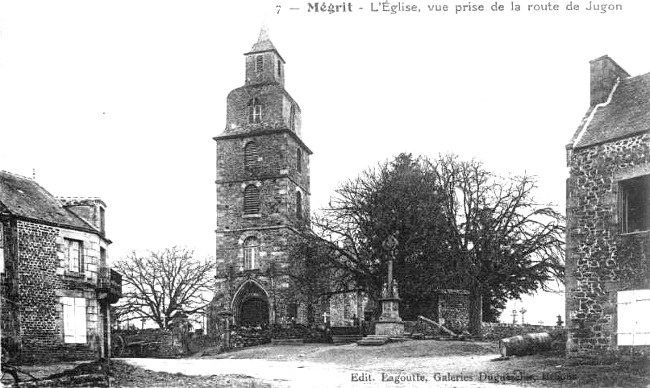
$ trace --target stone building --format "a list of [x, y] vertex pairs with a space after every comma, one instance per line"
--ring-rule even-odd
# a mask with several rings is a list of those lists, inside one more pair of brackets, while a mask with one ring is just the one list
[[110, 348], [109, 306], [121, 297], [121, 277], [107, 266], [107, 254], [110, 241], [105, 234], [105, 203], [99, 198], [56, 198], [34, 181], [20, 176], [0, 171], [0, 260], [2, 295], [2, 346], [23, 361], [48, 361], [58, 359], [84, 359], [107, 355]]
[[646, 316], [650, 303], [650, 73], [632, 77], [607, 55], [590, 62], [590, 106], [566, 149], [570, 175], [567, 182], [566, 287], [566, 318], [569, 331], [567, 349], [569, 355], [588, 354], [650, 345], [650, 321]]
[[251, 325], [277, 323], [287, 320], [305, 322], [320, 313], [290, 297], [294, 294], [285, 271], [288, 265], [287, 245], [302, 227], [308, 225], [310, 208], [310, 186], [309, 157], [312, 153], [301, 138], [301, 109], [285, 88], [285, 61], [269, 38], [267, 31], [263, 27], [257, 42], [245, 56], [245, 84], [230, 92], [227, 98], [227, 123], [223, 133], [215, 137], [217, 156], [216, 182], [217, 200], [216, 258], [218, 266], [215, 298], [211, 306], [211, 313], [230, 318], [236, 325]]

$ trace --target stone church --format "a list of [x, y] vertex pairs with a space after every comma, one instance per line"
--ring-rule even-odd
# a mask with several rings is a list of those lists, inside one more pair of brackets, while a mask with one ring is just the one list
[[227, 98], [227, 123], [223, 133], [215, 137], [217, 152], [216, 184], [217, 188], [217, 214], [216, 247], [217, 276], [215, 297], [210, 308], [210, 318], [241, 325], [260, 325], [285, 322], [308, 322], [308, 313], [315, 315], [320, 313], [291, 299], [290, 281], [285, 272], [288, 265], [287, 245], [297, 234], [299, 228], [307, 224], [310, 210], [310, 190], [309, 157], [312, 153], [301, 138], [301, 109], [285, 88], [285, 61], [271, 41], [266, 29], [262, 28], [257, 42], [245, 56], [245, 84], [230, 92]]
[[[285, 61], [270, 39], [267, 31], [263, 26], [258, 40], [245, 55], [245, 85], [230, 92], [227, 98], [227, 122], [223, 133], [215, 137], [217, 156], [216, 182], [217, 199], [216, 258], [217, 263], [216, 288], [214, 298], [209, 307], [208, 333], [212, 334], [233, 324], [237, 326], [261, 326], [286, 323], [327, 323], [333, 326], [350, 326], [358, 324], [360, 320], [369, 321], [376, 307], [361, 290], [327, 293], [307, 306], [298, 287], [293, 286], [289, 273], [291, 267], [288, 249], [291, 242], [299, 237], [301, 229], [309, 228], [310, 200], [310, 179], [309, 158], [312, 152], [302, 140], [300, 107], [285, 89]], [[432, 302], [429, 317], [462, 329], [467, 326], [466, 293], [455, 290], [439, 290], [439, 296]]]

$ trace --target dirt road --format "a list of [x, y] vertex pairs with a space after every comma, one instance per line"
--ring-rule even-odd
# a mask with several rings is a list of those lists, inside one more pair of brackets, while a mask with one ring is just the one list
[[[493, 343], [470, 342], [410, 341], [390, 344], [379, 347], [359, 347], [355, 344], [339, 346], [322, 345], [284, 346], [263, 346], [212, 356], [208, 354], [188, 359], [169, 360], [155, 359], [122, 359], [133, 365], [155, 371], [205, 376], [218, 375], [232, 375], [232, 386], [271, 387], [389, 387], [397, 385], [403, 387], [439, 387], [443, 388], [464, 387], [494, 387], [494, 383], [506, 383], [511, 387], [552, 386], [575, 385], [576, 376], [570, 374], [559, 365], [557, 358], [536, 356], [504, 361], [495, 361], [499, 356]], [[249, 377], [247, 385], [234, 385], [239, 383], [246, 384], [245, 376]]]

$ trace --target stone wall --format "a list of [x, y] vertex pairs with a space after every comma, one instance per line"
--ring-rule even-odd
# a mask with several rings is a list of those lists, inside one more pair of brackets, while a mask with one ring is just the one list
[[469, 292], [464, 290], [440, 290], [438, 293], [438, 316], [439, 322], [449, 329], [457, 333], [461, 333], [467, 330], [469, 325]]
[[603, 352], [617, 349], [617, 291], [650, 288], [650, 262], [648, 255], [650, 251], [650, 232], [623, 233], [620, 216], [619, 196], [620, 181], [650, 174], [650, 134], [645, 133], [602, 144], [570, 151], [569, 156], [570, 177], [567, 181], [567, 222], [566, 289], [566, 319], [569, 330], [567, 348], [569, 355], [579, 355], [584, 353]]
[[559, 330], [565, 330], [564, 328], [556, 326], [535, 325], [500, 323], [491, 323], [483, 322], [482, 324], [481, 333], [484, 340], [499, 340], [504, 338], [531, 333], [552, 332]]
[[364, 314], [368, 305], [368, 298], [360, 292], [348, 292], [332, 295], [329, 299], [329, 321], [331, 326], [353, 326], [354, 322], [353, 319], [364, 320]]

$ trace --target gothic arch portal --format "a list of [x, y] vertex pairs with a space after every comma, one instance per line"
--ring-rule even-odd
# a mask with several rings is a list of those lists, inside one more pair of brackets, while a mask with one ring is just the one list
[[253, 280], [247, 280], [240, 286], [233, 299], [232, 304], [232, 308], [235, 324], [245, 326], [269, 324], [270, 320], [270, 308], [269, 297], [267, 293], [259, 283]]

